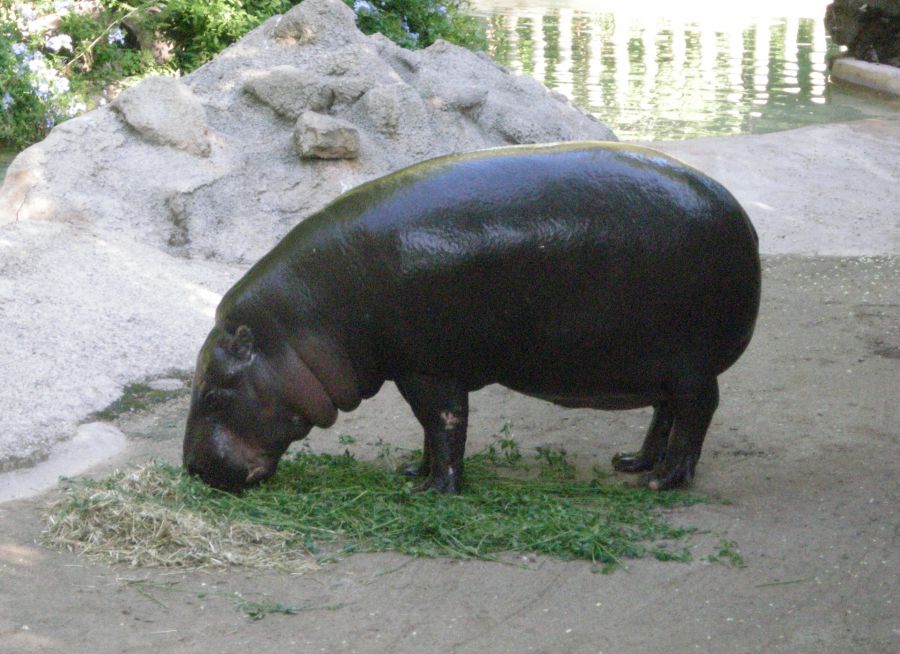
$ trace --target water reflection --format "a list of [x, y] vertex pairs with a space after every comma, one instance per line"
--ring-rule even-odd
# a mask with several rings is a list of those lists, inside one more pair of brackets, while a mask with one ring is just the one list
[[830, 46], [822, 21], [825, 2], [761, 2], [744, 16], [699, 0], [676, 3], [642, 3], [640, 14], [631, 2], [570, 0], [474, 0], [474, 13], [487, 17], [491, 57], [517, 72], [532, 75], [549, 87], [563, 93], [613, 128], [622, 139], [679, 139], [710, 135], [770, 132], [813, 123], [846, 120], [898, 111], [898, 105], [866, 94], [838, 92], [827, 83], [826, 54]]

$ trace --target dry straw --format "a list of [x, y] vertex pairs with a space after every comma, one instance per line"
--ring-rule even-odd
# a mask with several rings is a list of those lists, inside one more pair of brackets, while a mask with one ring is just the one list
[[297, 573], [318, 568], [311, 554], [296, 543], [294, 535], [242, 520], [229, 520], [221, 516], [204, 515], [173, 503], [176, 498], [176, 486], [171, 475], [157, 464], [147, 464], [130, 471], [117, 471], [99, 486], [70, 481], [63, 491], [63, 497], [50, 505], [44, 515], [47, 526], [43, 536], [48, 545], [78, 553], [93, 559], [136, 566], [219, 568], [234, 565], [258, 568], [271, 568]]

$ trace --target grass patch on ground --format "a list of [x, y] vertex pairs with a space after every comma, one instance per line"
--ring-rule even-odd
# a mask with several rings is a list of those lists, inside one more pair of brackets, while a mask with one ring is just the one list
[[175, 379], [185, 384], [182, 388], [168, 389], [153, 388], [152, 381], [129, 383], [123, 390], [121, 396], [105, 408], [89, 415], [87, 421], [105, 421], [112, 422], [122, 415], [139, 411], [145, 411], [161, 403], [190, 393], [191, 375], [185, 372], [173, 370], [163, 377]]
[[669, 524], [663, 510], [700, 501], [695, 496], [604, 484], [597, 474], [590, 480], [578, 480], [563, 453], [540, 450], [536, 457], [524, 457], [514, 445], [499, 445], [466, 459], [466, 486], [460, 497], [416, 492], [408, 479], [376, 462], [361, 462], [348, 453], [337, 455], [302, 453], [282, 461], [277, 476], [261, 486], [238, 495], [218, 491], [183, 473], [178, 467], [156, 462], [99, 480], [67, 480], [61, 497], [45, 511], [47, 544], [113, 562], [174, 567], [209, 567], [240, 565], [301, 571], [353, 552], [397, 551], [411, 556], [495, 559], [509, 553], [533, 553], [594, 562], [597, 570], [607, 572], [624, 565], [623, 560], [651, 556], [661, 560], [690, 560], [685, 539], [693, 530]]

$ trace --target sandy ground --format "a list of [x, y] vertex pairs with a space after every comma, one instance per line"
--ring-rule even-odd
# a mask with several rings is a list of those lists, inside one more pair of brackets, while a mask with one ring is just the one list
[[[900, 383], [900, 248], [896, 248], [898, 214], [884, 207], [900, 207], [897, 158], [893, 169], [877, 164], [867, 186], [856, 186], [830, 169], [797, 165], [789, 173], [792, 192], [836, 180], [826, 203], [844, 206], [850, 224], [874, 212], [879, 220], [856, 229], [850, 256], [766, 255], [763, 304], [756, 335], [746, 355], [721, 378], [722, 401], [712, 426], [694, 487], [715, 501], [680, 510], [674, 519], [706, 530], [692, 540], [694, 562], [685, 564], [640, 560], [611, 575], [594, 574], [589, 564], [534, 557], [502, 563], [411, 559], [396, 555], [356, 555], [300, 577], [240, 569], [223, 573], [162, 571], [95, 564], [41, 547], [39, 511], [53, 494], [0, 504], [0, 652], [242, 652], [261, 649], [306, 652], [631, 652], [649, 649], [676, 652], [895, 652], [900, 650], [900, 519]], [[649, 413], [568, 411], [491, 386], [472, 396], [471, 447], [483, 445], [508, 421], [523, 449], [547, 444], [564, 447], [582, 470], [598, 465], [608, 470], [612, 453], [639, 445]], [[379, 396], [308, 441], [314, 450], [339, 450], [338, 434], [350, 433], [361, 442], [419, 446], [418, 428], [394, 388], [385, 388]], [[156, 455], [177, 461], [187, 401], [183, 390], [175, 399], [116, 420], [129, 442], [125, 450], [93, 471], [97, 474]], [[791, 217], [791, 226], [811, 241], [823, 214], [821, 192], [779, 208], [785, 173], [759, 157], [766, 151], [775, 159], [779, 143], [763, 141], [755, 162], [761, 172], [737, 194], [744, 203], [756, 200]], [[674, 144], [678, 156], [707, 170], [747, 165], [748, 149], [766, 136]], [[271, 601], [304, 609], [296, 615], [271, 614], [252, 622], [235, 605], [234, 592], [251, 601]], [[736, 541], [747, 564], [739, 569], [705, 560], [722, 539]], [[886, 152], [896, 152], [897, 122], [876, 120], [863, 135], [885, 139]], [[860, 127], [833, 126], [838, 138]], [[831, 234], [825, 238], [829, 253], [840, 248]], [[360, 457], [374, 452], [375, 446], [362, 446]]]

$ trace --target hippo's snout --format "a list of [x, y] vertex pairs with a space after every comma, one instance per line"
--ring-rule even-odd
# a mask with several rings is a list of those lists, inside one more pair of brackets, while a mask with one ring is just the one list
[[227, 430], [217, 426], [208, 437], [197, 441], [195, 446], [190, 449], [186, 448], [184, 454], [184, 465], [190, 474], [199, 476], [206, 483], [216, 488], [231, 492], [237, 492], [249, 486], [257, 484], [274, 475], [277, 461], [251, 452]]

